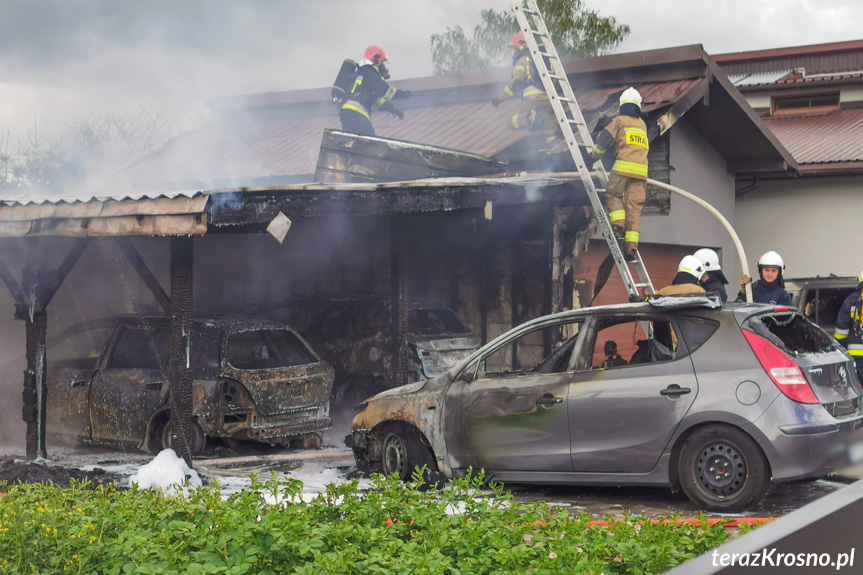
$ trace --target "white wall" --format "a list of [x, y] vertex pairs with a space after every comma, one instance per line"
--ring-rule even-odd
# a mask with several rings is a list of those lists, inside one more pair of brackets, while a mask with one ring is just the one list
[[[683, 118], [671, 128], [670, 151], [671, 177], [670, 183], [700, 197], [720, 211], [731, 223], [735, 224], [734, 176], [726, 171], [726, 160]], [[727, 289], [730, 300], [735, 298], [740, 272], [740, 268], [732, 240], [721, 224], [703, 208], [684, 198], [672, 194], [670, 214], [666, 216], [646, 216], [642, 219], [641, 242], [709, 247], [717, 251], [725, 274], [730, 283]], [[747, 250], [748, 259], [753, 259]]]
[[779, 252], [786, 262], [786, 277], [803, 277], [834, 274], [841, 276], [856, 276], [863, 267], [863, 255], [857, 248], [861, 237], [856, 233], [861, 229], [863, 216], [863, 177], [821, 177], [762, 182], [757, 189], [738, 197], [736, 209], [737, 227], [751, 260], [756, 259], [764, 252], [771, 249]]

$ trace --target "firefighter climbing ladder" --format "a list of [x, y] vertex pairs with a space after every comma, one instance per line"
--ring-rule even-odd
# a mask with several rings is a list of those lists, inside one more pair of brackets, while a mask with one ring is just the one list
[[[525, 0], [523, 9], [521, 0], [511, 0], [512, 7], [525, 38], [568, 147], [582, 181], [603, 234], [607, 242], [613, 258], [632, 300], [642, 298], [641, 287], [649, 294], [653, 294], [654, 290], [639, 252], [635, 253], [636, 259], [632, 264], [638, 275], [639, 281], [635, 281], [625, 260], [620, 245], [615, 237], [603, 204], [597, 193], [607, 186], [608, 176], [601, 162], [597, 162], [596, 174], [602, 187], [597, 190], [590, 171], [583, 158], [580, 148], [592, 149], [593, 141], [568, 79], [562, 63], [553, 44], [549, 33], [535, 0]], [[540, 44], [545, 48], [542, 54], [539, 49]], [[551, 72], [546, 65], [546, 58], [550, 64]]]

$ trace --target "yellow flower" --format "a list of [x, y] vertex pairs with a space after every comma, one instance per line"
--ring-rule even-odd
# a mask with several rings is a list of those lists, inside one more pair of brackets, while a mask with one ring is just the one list
[[78, 557], [78, 556], [76, 553], [74, 556], [73, 554], [73, 559], [77, 559]]

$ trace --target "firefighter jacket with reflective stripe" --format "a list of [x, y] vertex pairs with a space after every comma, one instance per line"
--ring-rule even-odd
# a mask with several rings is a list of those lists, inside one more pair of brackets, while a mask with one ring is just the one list
[[509, 82], [498, 95], [497, 99], [501, 101], [505, 100], [513, 96], [520, 91], [520, 96], [524, 99], [546, 94], [536, 69], [528, 53], [517, 60], [513, 67], [512, 76]]
[[834, 334], [835, 339], [847, 348], [849, 354], [859, 361], [863, 361], [863, 339], [861, 339], [860, 330], [853, 329], [860, 321], [861, 310], [859, 304], [862, 291], [858, 290], [848, 295], [843, 302], [836, 319]]
[[397, 97], [397, 90], [393, 88], [386, 82], [377, 68], [369, 63], [359, 66], [358, 74], [342, 108], [354, 111], [363, 115], [369, 119], [373, 110], [381, 109], [385, 111], [390, 111], [394, 108], [390, 100]]
[[631, 178], [646, 180], [648, 175], [648, 159], [649, 145], [646, 130], [646, 124], [642, 119], [623, 115], [619, 115], [607, 126], [597, 136], [593, 151], [597, 155], [603, 155], [608, 149], [613, 148], [616, 161], [610, 170]]

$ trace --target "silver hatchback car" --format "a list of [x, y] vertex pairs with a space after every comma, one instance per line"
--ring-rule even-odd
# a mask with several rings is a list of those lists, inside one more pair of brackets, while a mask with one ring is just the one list
[[408, 479], [416, 466], [426, 465], [430, 479], [456, 477], [471, 468], [483, 468], [489, 480], [511, 483], [646, 485], [680, 487], [700, 508], [719, 511], [742, 510], [759, 503], [771, 483], [828, 475], [842, 462], [863, 421], [863, 394], [850, 355], [796, 309], [758, 304], [721, 304], [712, 296], [651, 297], [650, 302], [585, 308], [534, 319], [496, 338], [441, 376], [382, 392], [359, 405], [347, 441], [359, 466]]

